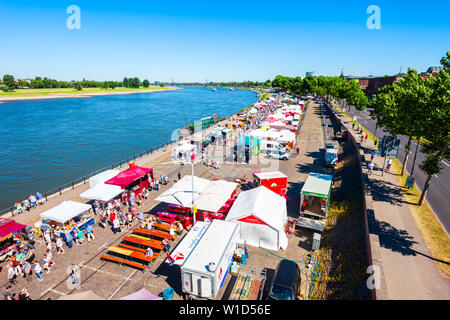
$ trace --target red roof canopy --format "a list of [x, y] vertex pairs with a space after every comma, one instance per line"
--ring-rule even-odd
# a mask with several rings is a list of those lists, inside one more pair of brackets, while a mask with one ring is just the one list
[[27, 226], [19, 223], [18, 223], [11, 219], [4, 218], [0, 218], [0, 238], [2, 238], [10, 234], [11, 233], [19, 231], [26, 227]]
[[122, 189], [139, 179], [143, 177], [147, 174], [150, 173], [150, 174], [153, 179], [153, 169], [149, 168], [145, 168], [136, 166], [134, 166], [124, 171], [123, 171], [114, 177], [105, 182], [106, 184], [110, 184], [120, 186]]

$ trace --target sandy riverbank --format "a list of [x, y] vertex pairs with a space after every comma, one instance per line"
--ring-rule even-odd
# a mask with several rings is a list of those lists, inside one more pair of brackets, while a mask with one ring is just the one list
[[93, 96], [114, 95], [132, 94], [141, 93], [146, 93], [179, 90], [183, 88], [177, 87], [167, 89], [156, 89], [129, 91], [118, 91], [90, 92], [70, 93], [58, 92], [41, 95], [37, 93], [36, 95], [32, 94], [23, 95], [3, 96], [0, 95], [0, 104], [3, 102], [22, 100], [50, 99], [61, 98], [88, 98]]

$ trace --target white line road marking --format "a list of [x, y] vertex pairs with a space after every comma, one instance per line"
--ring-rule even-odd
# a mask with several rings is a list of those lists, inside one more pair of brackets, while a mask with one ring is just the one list
[[101, 249], [109, 247], [107, 246], [107, 242], [106, 242], [96, 250], [101, 250]]
[[446, 166], [450, 166], [445, 160], [442, 160], [442, 161]]
[[53, 289], [50, 289], [50, 291], [58, 294], [63, 296], [64, 295], [68, 295], [65, 293], [63, 293]]
[[130, 280], [131, 277], [135, 274], [137, 270], [134, 270], [122, 283], [114, 292], [108, 299], [109, 300], [111, 300], [114, 295], [121, 289], [126, 282]]

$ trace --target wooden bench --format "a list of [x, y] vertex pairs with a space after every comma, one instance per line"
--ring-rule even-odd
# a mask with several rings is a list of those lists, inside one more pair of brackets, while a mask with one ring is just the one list
[[157, 214], [160, 220], [163, 221], [167, 222], [171, 224], [174, 222], [177, 216], [178, 215], [170, 213], [164, 212], [157, 212]]
[[141, 271], [145, 271], [147, 268], [147, 266], [142, 264], [131, 261], [125, 260], [124, 259], [123, 264], [134, 267], [141, 270]]
[[162, 239], [167, 239], [172, 240], [176, 239], [176, 235], [171, 236], [168, 232], [157, 230], [149, 230], [138, 228], [134, 228], [132, 231], [135, 233], [142, 234], [149, 237], [154, 237]]
[[164, 248], [164, 247], [161, 242], [157, 241], [145, 240], [131, 236], [127, 236], [123, 238], [123, 242], [124, 241], [139, 245], [140, 246], [147, 247], [151, 247], [152, 249], [161, 250]]
[[107, 261], [115, 262], [119, 264], [123, 264], [124, 260], [124, 259], [119, 258], [111, 256], [106, 255], [102, 255], [100, 258], [104, 260], [109, 260]]
[[[172, 226], [166, 223], [155, 223], [157, 222], [153, 223], [153, 226], [157, 229], [164, 231], [169, 231], [171, 227]], [[175, 228], [175, 232], [179, 232], [180, 228]]]
[[144, 253], [146, 253], [146, 249], [144, 249], [134, 246], [128, 245], [123, 243], [119, 243], [118, 246], [121, 247], [137, 251]]

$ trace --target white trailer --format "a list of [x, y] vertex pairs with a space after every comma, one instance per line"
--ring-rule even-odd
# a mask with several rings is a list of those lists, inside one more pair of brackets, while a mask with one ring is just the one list
[[209, 225], [208, 228], [201, 237], [194, 248], [181, 266], [181, 272], [182, 290], [186, 299], [215, 299], [224, 282], [233, 258], [235, 249], [237, 248], [239, 233], [239, 226], [237, 223], [214, 219]]

